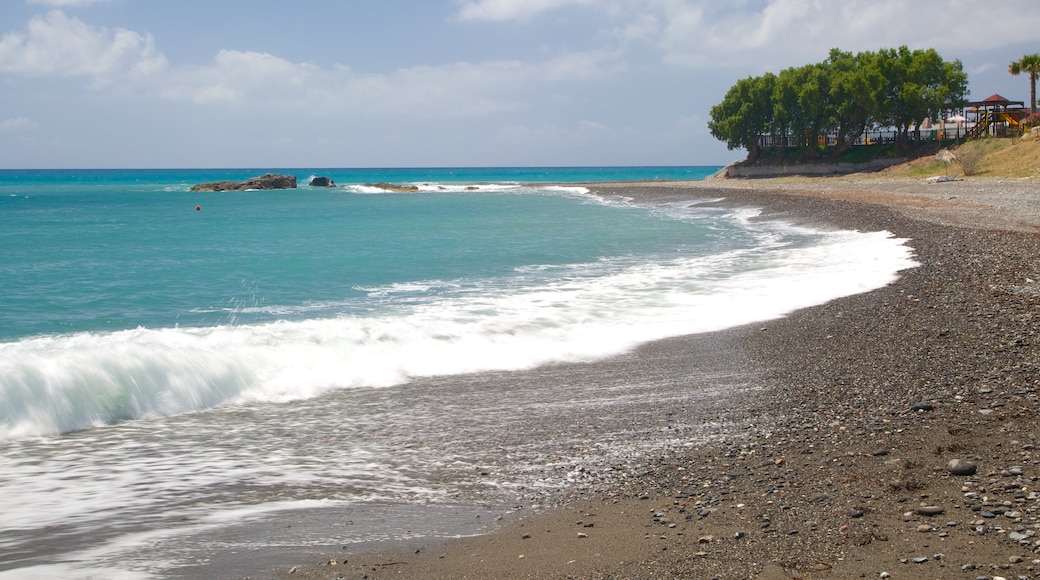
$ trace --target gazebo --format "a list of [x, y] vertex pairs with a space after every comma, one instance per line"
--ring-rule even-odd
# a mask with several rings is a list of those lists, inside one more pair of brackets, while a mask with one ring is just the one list
[[1028, 114], [1023, 101], [1011, 101], [998, 94], [994, 94], [981, 101], [970, 102], [966, 104], [969, 115], [974, 115], [974, 125], [968, 135], [976, 138], [987, 134], [1000, 137], [1007, 136], [1009, 127], [1019, 128], [1022, 121]]

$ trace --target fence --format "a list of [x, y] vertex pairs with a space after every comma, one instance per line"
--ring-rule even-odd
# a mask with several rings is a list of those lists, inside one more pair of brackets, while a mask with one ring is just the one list
[[[969, 127], [964, 123], [955, 125], [951, 124], [934, 126], [930, 128], [920, 130], [920, 141], [939, 141], [955, 139], [963, 139], [969, 135]], [[855, 141], [854, 146], [895, 143], [898, 133], [893, 127], [866, 131]], [[792, 135], [777, 135], [767, 134], [759, 137], [759, 146], [763, 148], [807, 146], [809, 141], [799, 139]], [[817, 137], [817, 146], [837, 146], [837, 136], [833, 134], [824, 134]], [[911, 140], [915, 134], [911, 132]]]

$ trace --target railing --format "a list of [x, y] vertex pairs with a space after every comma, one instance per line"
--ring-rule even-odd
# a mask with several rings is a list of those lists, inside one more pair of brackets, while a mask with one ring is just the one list
[[[949, 127], [936, 126], [929, 129], [921, 129], [919, 141], [941, 141], [951, 139], [958, 139], [971, 135], [971, 131], [961, 126]], [[858, 146], [891, 143], [895, 143], [899, 134], [895, 129], [879, 129], [864, 132], [853, 144]], [[792, 135], [762, 135], [759, 139], [759, 146], [763, 148], [791, 147], [808, 146], [809, 138], [798, 138]], [[833, 134], [818, 135], [816, 142], [817, 146], [837, 146], [837, 137]], [[911, 133], [911, 139], [915, 135]]]
[[968, 135], [969, 138], [976, 139], [988, 134], [988, 132], [990, 125], [989, 117], [987, 116], [981, 119], [969, 130]]

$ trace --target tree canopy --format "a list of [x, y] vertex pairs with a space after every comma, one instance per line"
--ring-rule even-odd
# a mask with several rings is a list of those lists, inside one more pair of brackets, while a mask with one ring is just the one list
[[933, 49], [912, 51], [904, 46], [899, 48], [853, 54], [833, 48], [825, 61], [740, 80], [730, 88], [722, 102], [711, 109], [708, 127], [713, 136], [726, 143], [730, 149], [746, 148], [750, 161], [758, 159], [763, 138], [769, 135], [775, 144], [803, 148], [805, 160], [817, 157], [820, 151], [816, 140], [823, 134], [832, 134], [837, 143], [830, 154], [835, 157], [847, 150], [872, 126], [878, 125], [895, 128], [897, 143], [906, 148], [919, 134], [911, 134], [911, 129], [919, 127], [926, 117], [937, 118], [945, 111], [961, 108], [966, 101], [968, 79], [960, 61], [947, 62]]
[[1037, 112], [1036, 84], [1040, 73], [1040, 53], [1026, 54], [1020, 60], [1011, 62], [1008, 68], [1010, 74], [1014, 76], [1021, 74], [1028, 74], [1030, 85], [1030, 110], [1033, 115]]

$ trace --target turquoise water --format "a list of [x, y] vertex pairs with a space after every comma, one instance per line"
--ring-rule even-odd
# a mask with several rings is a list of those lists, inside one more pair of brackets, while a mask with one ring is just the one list
[[[187, 171], [0, 172], [0, 327], [0, 341], [37, 334], [260, 322], [285, 317], [352, 314], [376, 308], [366, 289], [394, 284], [438, 280], [456, 283], [510, 276], [517, 267], [583, 263], [630, 252], [661, 251], [682, 243], [690, 246], [689, 229], [657, 218], [633, 224], [634, 213], [598, 206], [559, 195], [529, 195], [515, 187], [498, 186], [489, 191], [434, 191], [418, 195], [350, 195], [350, 190], [301, 187], [295, 190], [234, 193], [190, 193], [185, 190], [196, 181], [245, 178], [256, 173]], [[567, 180], [640, 176], [635, 169], [600, 175], [592, 170], [419, 170], [327, 171], [342, 185], [393, 179], [400, 184], [440, 177], [439, 184], [468, 185], [497, 177], [507, 184], [523, 178]], [[709, 169], [669, 168], [668, 175], [702, 176]], [[310, 172], [296, 172], [305, 183]]]
[[[581, 183], [623, 180], [700, 179], [717, 168], [289, 169], [304, 184], [311, 175], [332, 176], [338, 187], [225, 193], [189, 193], [192, 183], [255, 176], [260, 170], [0, 171], [0, 514], [0, 578], [158, 578], [216, 554], [265, 552], [289, 540], [327, 545], [407, 536], [416, 516], [346, 530], [322, 524], [287, 540], [274, 536], [294, 510], [507, 503], [533, 489], [564, 490], [589, 465], [623, 461], [674, 442], [672, 429], [661, 428], [662, 408], [696, 408], [706, 383], [698, 377], [631, 371], [632, 375], [567, 374], [568, 363], [601, 361], [647, 342], [777, 318], [799, 308], [886, 285], [914, 263], [912, 249], [886, 232], [831, 231], [759, 219], [755, 209], [710, 203], [725, 193], [705, 191], [705, 198], [654, 205], [592, 195]], [[418, 184], [419, 193], [395, 194], [364, 185], [382, 181]], [[236, 545], [223, 532], [241, 529]], [[570, 429], [575, 420], [595, 428]]]

